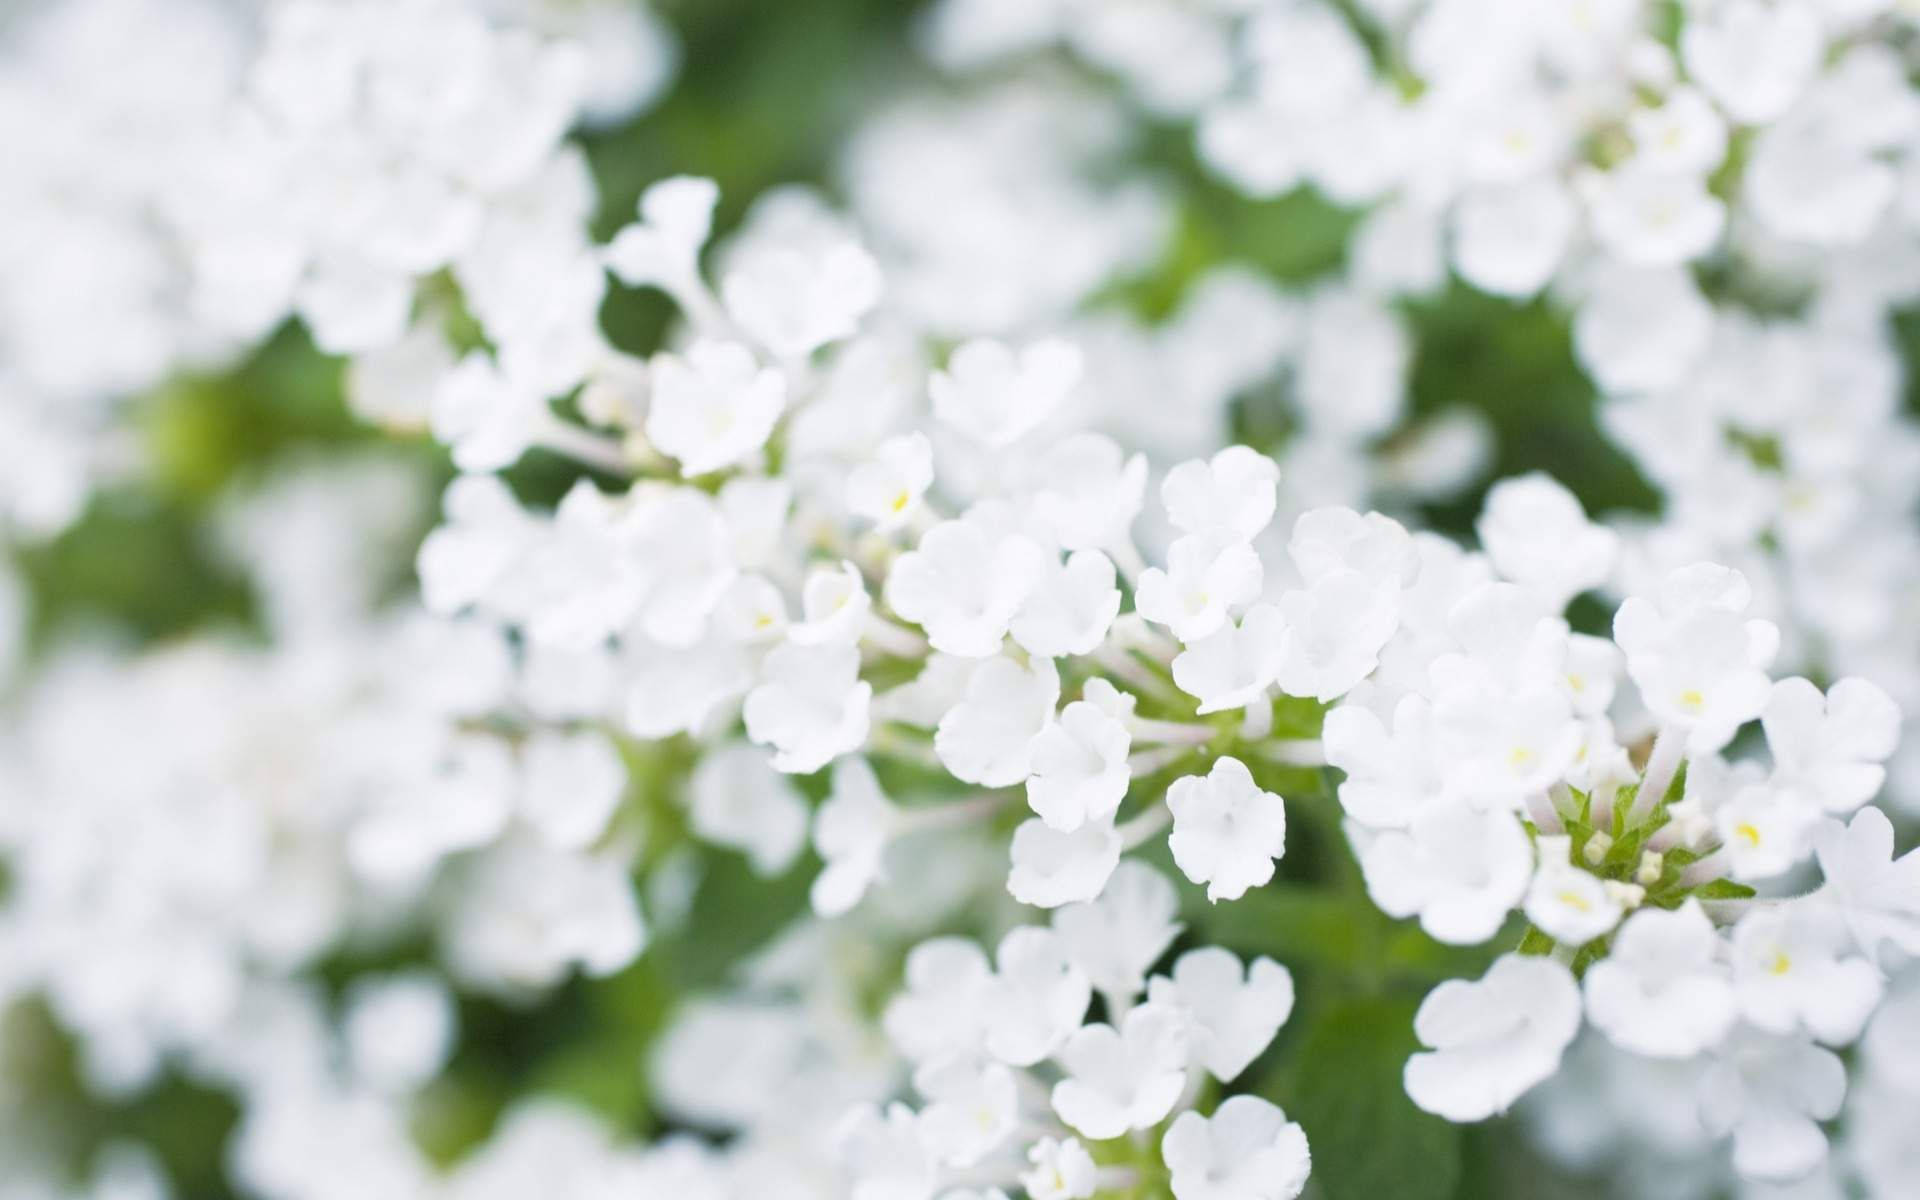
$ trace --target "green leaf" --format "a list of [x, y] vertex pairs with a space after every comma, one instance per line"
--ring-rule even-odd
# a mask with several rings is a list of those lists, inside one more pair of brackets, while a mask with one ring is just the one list
[[1515, 951], [1524, 955], [1543, 956], [1551, 953], [1557, 944], [1554, 938], [1530, 924]]
[[1689, 894], [1694, 897], [1707, 900], [1732, 900], [1753, 898], [1757, 893], [1754, 888], [1731, 880], [1722, 878], [1706, 883], [1692, 890]]
[[1418, 1110], [1406, 1096], [1402, 1080], [1405, 1060], [1419, 1048], [1412, 1032], [1413, 999], [1399, 998], [1356, 1001], [1324, 1009], [1309, 1029], [1297, 1060], [1275, 1097], [1306, 1132], [1314, 1164], [1313, 1177], [1319, 1194], [1329, 1200], [1443, 1200], [1453, 1195], [1461, 1170], [1461, 1136], [1459, 1128]]

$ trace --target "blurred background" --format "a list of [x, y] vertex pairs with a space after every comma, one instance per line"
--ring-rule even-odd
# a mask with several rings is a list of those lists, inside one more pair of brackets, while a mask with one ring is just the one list
[[[244, 553], [246, 497], [329, 463], [363, 465], [385, 589], [410, 593], [412, 552], [436, 518], [432, 500], [455, 474], [444, 451], [426, 436], [398, 437], [357, 420], [346, 407], [347, 369], [291, 322], [235, 363], [175, 373], [121, 406], [118, 464], [70, 523], [47, 536], [14, 536], [8, 548], [20, 584], [25, 671], [74, 645], [163, 646], [208, 630], [241, 641], [266, 638], [270, 617]], [[1190, 936], [1290, 963], [1306, 996], [1321, 972], [1339, 998], [1325, 1014], [1298, 1014], [1261, 1070], [1313, 1137], [1316, 1195], [1424, 1200], [1594, 1195], [1593, 1186], [1547, 1173], [1509, 1123], [1457, 1128], [1416, 1113], [1400, 1093], [1399, 1065], [1413, 1045], [1408, 1016], [1432, 978], [1472, 971], [1475, 952], [1444, 951], [1365, 904], [1333, 829], [1305, 824], [1282, 865], [1298, 890], [1282, 886], [1191, 918]], [[964, 86], [926, 63], [913, 35], [923, 6], [908, 0], [653, 0], [678, 47], [678, 74], [656, 104], [636, 117], [580, 134], [599, 189], [597, 237], [628, 223], [643, 187], [669, 174], [707, 175], [720, 184], [719, 230], [735, 227], [758, 195], [797, 182], [843, 196], [846, 149], [886, 97], [954, 94]], [[722, 983], [805, 907], [811, 856], [778, 879], [757, 878], [737, 854], [709, 850], [685, 917], [632, 966], [604, 980], [573, 979], [522, 1005], [463, 993], [457, 1048], [414, 1112], [412, 1134], [435, 1162], [451, 1164], [487, 1137], [509, 1102], [531, 1093], [569, 1096], [637, 1135], [679, 1127], [656, 1109], [645, 1063], [676, 1008]], [[1454, 284], [1402, 306], [1414, 339], [1407, 400], [1414, 419], [1465, 409], [1483, 418], [1462, 488], [1405, 504], [1431, 527], [1466, 537], [1491, 480], [1539, 468], [1565, 482], [1595, 515], [1657, 511], [1660, 495], [1598, 428], [1595, 390], [1577, 363], [1567, 313], [1546, 298], [1506, 301]], [[1358, 216], [1301, 187], [1274, 201], [1251, 201], [1201, 169], [1188, 127], [1134, 112], [1127, 135], [1100, 169], [1152, 182], [1173, 207], [1167, 247], [1103, 288], [1093, 305], [1161, 322], [1212, 268], [1235, 262], [1293, 287], [1339, 275]], [[157, 1085], [116, 1101], [86, 1086], [76, 1048], [43, 1004], [28, 999], [7, 1010], [1, 1069], [38, 1156], [80, 1166], [123, 1141], [151, 1146], [182, 1196], [210, 1200], [236, 1196], [225, 1156], [239, 1110], [223, 1092], [170, 1071]], [[629, 806], [651, 815], [648, 868], [675, 845], [664, 782], [683, 769], [670, 745], [631, 748]], [[615, 287], [603, 307], [603, 327], [616, 346], [639, 355], [658, 347], [670, 310], [663, 298]], [[333, 953], [316, 974], [337, 994], [359, 977], [424, 961], [430, 950], [417, 935]], [[1283, 401], [1256, 391], [1235, 401], [1236, 431], [1275, 453], [1291, 435]], [[578, 474], [574, 465], [535, 451], [508, 473], [518, 493], [532, 503], [555, 501]], [[1920, 312], [1899, 320], [1907, 412], [1920, 415], [1912, 367], [1920, 346]], [[1049, 70], [1125, 106], [1112, 80], [1063, 55]], [[276, 519], [325, 521], [338, 493], [289, 500]], [[873, 970], [877, 1005], [895, 967]], [[1389, 963], [1375, 979], [1358, 964]]]

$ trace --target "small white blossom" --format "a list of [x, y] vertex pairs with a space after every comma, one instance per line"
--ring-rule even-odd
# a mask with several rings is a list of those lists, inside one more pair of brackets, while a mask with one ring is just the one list
[[1273, 862], [1284, 853], [1286, 825], [1283, 798], [1259, 788], [1245, 765], [1235, 758], [1219, 758], [1206, 776], [1184, 776], [1169, 787], [1166, 800], [1175, 824], [1169, 840], [1176, 863], [1191, 882], [1207, 885], [1209, 901], [1232, 900], [1273, 878]]
[[1014, 1132], [1018, 1116], [1018, 1101], [1013, 1073], [1000, 1063], [974, 1064], [962, 1059], [950, 1059], [925, 1065], [914, 1074], [914, 1086], [928, 1102], [918, 1116], [918, 1133], [923, 1143], [944, 1166], [970, 1167], [1002, 1145]]
[[1216, 534], [1191, 534], [1178, 539], [1169, 547], [1167, 567], [1143, 570], [1135, 591], [1135, 609], [1147, 620], [1166, 626], [1183, 642], [1197, 641], [1218, 629], [1230, 618], [1229, 610], [1248, 604], [1258, 596], [1263, 578], [1260, 560], [1248, 544]]
[[797, 774], [810, 774], [841, 755], [857, 750], [869, 734], [871, 685], [858, 678], [859, 656], [854, 646], [808, 646], [790, 643], [775, 648], [762, 663], [760, 682], [747, 695], [742, 711], [748, 735], [753, 741], [774, 748], [773, 765], [777, 770]]
[[1091, 1200], [1097, 1188], [1097, 1167], [1092, 1157], [1077, 1139], [1068, 1138], [1063, 1141], [1045, 1136], [1027, 1151], [1031, 1168], [1021, 1176], [1021, 1183], [1032, 1200]]
[[1826, 883], [1819, 896], [1838, 910], [1869, 959], [1876, 959], [1884, 942], [1891, 942], [1908, 955], [1920, 955], [1920, 850], [1894, 858], [1894, 832], [1888, 817], [1877, 808], [1863, 807], [1844, 827], [1837, 821], [1824, 822], [1815, 837], [1816, 854]]
[[1186, 952], [1175, 962], [1171, 977], [1157, 976], [1149, 981], [1148, 1002], [1185, 1012], [1190, 1028], [1193, 1059], [1224, 1084], [1233, 1081], [1264, 1051], [1292, 1013], [1295, 989], [1288, 969], [1267, 958], [1256, 958], [1243, 969], [1240, 960], [1228, 951], [1212, 946]]
[[1710, 1133], [1733, 1138], [1733, 1167], [1740, 1175], [1748, 1179], [1787, 1181], [1806, 1175], [1827, 1155], [1827, 1138], [1817, 1123], [1837, 1116], [1846, 1092], [1846, 1073], [1841, 1061], [1830, 1051], [1803, 1040], [1743, 1031], [1705, 1073], [1699, 1085], [1699, 1117]]
[[1119, 611], [1121, 598], [1112, 561], [1099, 550], [1079, 550], [1063, 562], [1043, 566], [1021, 608], [1010, 623], [1009, 631], [1016, 642], [1031, 654], [1050, 658], [1090, 653], [1101, 644]]
[[1549, 959], [1508, 954], [1500, 957], [1479, 981], [1446, 981], [1428, 994], [1415, 1017], [1415, 1033], [1430, 1050], [1411, 1056], [1404, 1071], [1408, 1095], [1420, 1108], [1455, 1122], [1479, 1121], [1503, 1112], [1521, 1095], [1554, 1073], [1580, 1026], [1580, 991], [1568, 969]]
[[817, 567], [810, 571], [803, 586], [801, 619], [786, 634], [793, 643], [805, 645], [832, 644], [850, 644], [857, 641], [871, 610], [871, 602], [859, 571], [852, 563], [843, 561], [836, 567]]
[[1036, 659], [1025, 668], [1009, 658], [996, 656], [977, 663], [969, 676], [964, 697], [940, 719], [934, 740], [935, 753], [955, 778], [988, 787], [1019, 785], [1033, 773], [1037, 737], [1051, 724], [1059, 692], [1059, 676], [1050, 659]]
[[1633, 1053], [1660, 1058], [1686, 1058], [1713, 1046], [1726, 1036], [1735, 1018], [1734, 989], [1718, 958], [1719, 938], [1697, 901], [1689, 900], [1677, 910], [1641, 909], [1623, 923], [1608, 956], [1590, 967], [1584, 980], [1588, 1016], [1616, 1045]]
[[1099, 896], [1091, 901], [1067, 905], [1054, 911], [1050, 925], [1097, 990], [1130, 1001], [1147, 988], [1146, 974], [1180, 932], [1177, 895], [1171, 882], [1157, 871], [1133, 858], [1122, 859]]
[[1884, 993], [1880, 971], [1866, 959], [1848, 954], [1852, 940], [1838, 915], [1816, 903], [1800, 903], [1778, 910], [1758, 910], [1742, 918], [1732, 933], [1732, 955], [1735, 996], [1742, 1017], [1753, 1026], [1777, 1034], [1791, 1034], [1803, 1029], [1825, 1044], [1846, 1044], [1856, 1039]]
[[1046, 908], [1091, 900], [1099, 895], [1118, 864], [1122, 848], [1121, 837], [1110, 822], [1088, 820], [1070, 832], [1061, 832], [1040, 819], [1029, 819], [1016, 828], [1011, 845], [1012, 865], [1007, 884], [1009, 893], [1020, 902]]
[[798, 855], [806, 839], [807, 811], [804, 801], [784, 775], [770, 764], [765, 753], [744, 743], [734, 742], [708, 753], [695, 769], [688, 785], [692, 831], [703, 839], [742, 850], [758, 873], [769, 876], [784, 871]]
[[1219, 451], [1209, 460], [1184, 462], [1173, 468], [1162, 482], [1160, 493], [1170, 521], [1185, 534], [1222, 534], [1243, 542], [1250, 541], [1271, 523], [1276, 507], [1275, 487], [1280, 471], [1271, 459], [1247, 447], [1235, 445]]
[[823, 870], [811, 886], [810, 900], [816, 914], [827, 917], [844, 914], [857, 905], [869, 886], [882, 875], [882, 858], [899, 813], [882, 789], [865, 758], [847, 757], [833, 763], [830, 792], [814, 816], [812, 842], [824, 863]]
[[876, 447], [870, 460], [856, 465], [847, 474], [846, 503], [853, 513], [870, 521], [882, 532], [898, 528], [920, 511], [923, 498], [934, 477], [931, 445], [924, 433], [912, 432], [889, 438]]
[[1045, 552], [1032, 539], [1016, 534], [1002, 536], [975, 521], [944, 521], [926, 532], [915, 549], [901, 555], [888, 574], [884, 590], [886, 603], [903, 618], [923, 627], [935, 650], [978, 659], [994, 654], [1000, 647], [1016, 614], [1040, 581], [1046, 565]]
[[1012, 1066], [1030, 1066], [1052, 1055], [1082, 1023], [1091, 997], [1091, 985], [1085, 973], [1071, 959], [1062, 940], [1053, 931], [1037, 926], [1021, 926], [1009, 932], [1001, 941], [995, 957], [996, 972], [980, 1006], [985, 1020], [985, 1047], [994, 1057]]
[[1533, 866], [1526, 832], [1514, 815], [1501, 809], [1479, 810], [1461, 801], [1436, 801], [1415, 814], [1405, 829], [1388, 829], [1363, 839], [1359, 855], [1369, 894], [1382, 911], [1396, 917], [1418, 915], [1422, 929], [1437, 939], [1452, 944], [1477, 944], [1494, 935], [1526, 891]]
[[1056, 722], [1043, 729], [1031, 742], [1031, 774], [1025, 784], [1028, 801], [1036, 815], [1056, 830], [1069, 833], [1085, 822], [1110, 820], [1124, 798], [1132, 777], [1127, 761], [1132, 739], [1122, 719], [1131, 711], [1131, 702], [1121, 703], [1119, 693], [1103, 680], [1096, 679], [1087, 684], [1087, 698], [1065, 706]]
[[787, 402], [785, 378], [777, 371], [759, 366], [748, 349], [734, 343], [706, 340], [694, 343], [683, 355], [663, 353], [652, 359], [653, 391], [645, 426], [646, 436], [657, 449], [678, 461], [684, 475], [697, 476], [742, 463], [764, 446]]
[[1620, 922], [1623, 912], [1621, 904], [1598, 877], [1568, 862], [1570, 838], [1541, 836], [1537, 841], [1540, 862], [1525, 898], [1524, 910], [1529, 922], [1563, 945], [1580, 946], [1608, 933]]
[[1181, 690], [1201, 700], [1197, 710], [1201, 715], [1254, 703], [1272, 686], [1286, 658], [1289, 646], [1289, 632], [1278, 608], [1265, 603], [1252, 605], [1237, 624], [1229, 620], [1213, 633], [1190, 642], [1170, 665], [1174, 681]]
[[1083, 368], [1079, 349], [1059, 339], [1041, 340], [1016, 351], [1002, 342], [980, 339], [964, 343], [951, 355], [947, 367], [930, 378], [928, 388], [936, 418], [991, 448], [1005, 447], [1043, 423], [1077, 385]]
[[1082, 1135], [1099, 1141], [1119, 1136], [1130, 1130], [1152, 1128], [1171, 1112], [1185, 1084], [1188, 1061], [1188, 1029], [1179, 1011], [1149, 1003], [1130, 1011], [1118, 1030], [1106, 1024], [1092, 1024], [1077, 1030], [1057, 1053], [1067, 1077], [1053, 1087], [1052, 1104], [1063, 1121]]
[[1859, 678], [1841, 679], [1824, 696], [1806, 679], [1792, 678], [1776, 682], [1761, 718], [1775, 766], [1774, 779], [1810, 797], [1822, 810], [1837, 815], [1849, 814], [1877, 794], [1886, 776], [1883, 764], [1894, 752], [1899, 736], [1900, 712], [1890, 697], [1874, 684]]
[[1209, 1118], [1192, 1111], [1181, 1113], [1169, 1127], [1160, 1147], [1175, 1200], [1293, 1200], [1303, 1192], [1312, 1165], [1305, 1132], [1273, 1104], [1256, 1096], [1236, 1095], [1223, 1100]]

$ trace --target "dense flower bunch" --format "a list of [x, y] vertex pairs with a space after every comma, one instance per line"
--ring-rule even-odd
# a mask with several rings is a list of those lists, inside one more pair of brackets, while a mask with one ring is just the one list
[[[1920, 856], [1899, 853], [1886, 795], [1912, 797], [1916, 705], [1915, 447], [1889, 315], [1914, 297], [1914, 139], [1905, 15], [1872, 0], [1530, 3], [1440, 0], [943, 0], [919, 28], [942, 69], [992, 81], [879, 109], [843, 148], [834, 192], [778, 187], [731, 220], [713, 179], [659, 178], [610, 237], [594, 235], [600, 189], [570, 129], [617, 122], [657, 92], [672, 57], [645, 10], [609, 3], [285, 1], [246, 21], [208, 0], [176, 26], [144, 2], [96, 0], [32, 19], [0, 70], [0, 97], [78, 80], [59, 128], [29, 122], [0, 258], [62, 289], [0, 283], [0, 416], [23, 465], [0, 508], [25, 537], [71, 522], [98, 477], [124, 473], [123, 400], [176, 370], [234, 359], [291, 319], [344, 365], [345, 402], [367, 425], [432, 439], [453, 469], [436, 502], [408, 462], [379, 452], [284, 467], [220, 500], [210, 540], [250, 591], [261, 637], [204, 634], [134, 654], [100, 640], [35, 653], [12, 685], [20, 718], [0, 733], [0, 1001], [32, 1000], [73, 1045], [85, 1086], [123, 1101], [180, 1077], [235, 1099], [227, 1175], [267, 1200], [521, 1196], [932, 1200], [1280, 1200], [1353, 1186], [1315, 1167], [1313, 1097], [1264, 1067], [1320, 1005], [1325, 966], [1243, 948], [1227, 914], [1343, 877], [1419, 963], [1411, 974], [1356, 934], [1366, 988], [1418, 987], [1394, 1096], [1456, 1125], [1518, 1111], [1548, 1157], [1678, 1197], [1783, 1184], [1904, 1196], [1920, 1181], [1898, 1114], [1918, 1099]], [[1421, 507], [1463, 497], [1494, 451], [1471, 396], [1413, 404], [1418, 318], [1453, 276], [1464, 288], [1562, 313], [1604, 427], [1666, 497], [1661, 517], [1595, 520], [1565, 483], [1537, 471], [1494, 482], [1461, 539], [1422, 528]], [[1118, 297], [1189, 237], [1177, 184], [1126, 166], [1146, 123], [1185, 124], [1202, 169], [1258, 202], [1308, 187], [1359, 215], [1339, 272], [1304, 287], [1210, 260], [1149, 320]], [[447, 1155], [426, 1146], [469, 1021], [645, 1000], [644, 1035], [612, 1043], [665, 1134], [517, 1074], [484, 1126]], [[23, 1194], [162, 1197], [166, 1172], [137, 1145], [109, 1146], [76, 1191], [0, 1060], [0, 1162], [19, 1142]], [[71, 177], [60, 147], [97, 127], [136, 149], [110, 188]], [[603, 313], [640, 292], [670, 314], [644, 351], [610, 333]], [[14, 678], [26, 609], [0, 569], [0, 680]], [[148, 79], [103, 80], [97, 63], [160, 28]], [[713, 972], [694, 965], [728, 918], [770, 926]], [[1120, 103], [1034, 59], [1056, 46], [1121, 82]], [[125, 338], [88, 354], [102, 304]]]

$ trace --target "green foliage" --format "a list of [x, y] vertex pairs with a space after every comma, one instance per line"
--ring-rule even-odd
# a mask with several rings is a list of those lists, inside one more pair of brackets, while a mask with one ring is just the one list
[[1401, 1075], [1407, 1057], [1419, 1048], [1411, 1030], [1416, 999], [1396, 997], [1351, 1001], [1323, 1010], [1311, 1022], [1295, 1062], [1259, 1090], [1280, 1105], [1305, 1129], [1313, 1158], [1315, 1193], [1327, 1200], [1444, 1200], [1455, 1195], [1461, 1171], [1461, 1129], [1415, 1108], [1404, 1092]]

